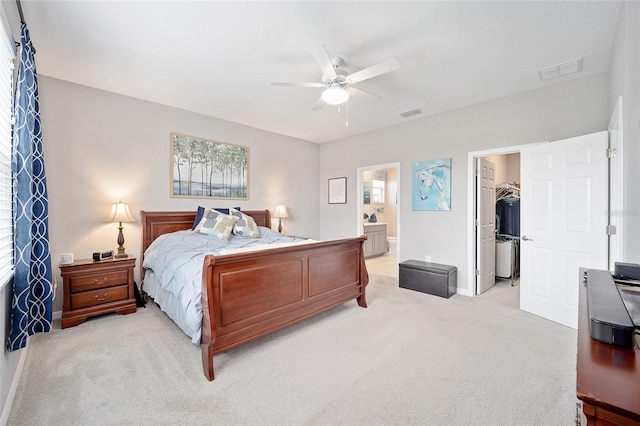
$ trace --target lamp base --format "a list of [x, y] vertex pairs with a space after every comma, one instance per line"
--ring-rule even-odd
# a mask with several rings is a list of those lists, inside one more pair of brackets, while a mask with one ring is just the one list
[[119, 246], [118, 245], [117, 254], [113, 257], [118, 258], [127, 258], [128, 256], [129, 255], [125, 253], [124, 240], [124, 236], [122, 231], [123, 229], [122, 222], [120, 222], [118, 228], [119, 230], [117, 242]]

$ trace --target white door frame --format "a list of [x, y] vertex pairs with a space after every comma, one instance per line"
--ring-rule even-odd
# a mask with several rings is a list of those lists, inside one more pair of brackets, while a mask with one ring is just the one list
[[624, 194], [625, 190], [624, 181], [624, 159], [623, 108], [623, 98], [619, 96], [608, 126], [609, 136], [609, 147], [616, 150], [615, 156], [609, 160], [609, 203], [608, 207], [609, 215], [609, 224], [616, 226], [616, 234], [609, 237], [609, 269], [613, 270], [615, 261], [623, 262], [625, 259], [625, 246], [626, 234], [624, 230]]
[[394, 163], [387, 163], [383, 164], [360, 167], [357, 168], [357, 172], [356, 201], [357, 212], [356, 221], [356, 235], [360, 235], [363, 234], [363, 218], [362, 202], [364, 194], [363, 193], [363, 185], [362, 176], [364, 171], [383, 169], [390, 169], [392, 168], [397, 170], [397, 211], [396, 220], [397, 240], [396, 253], [400, 254], [400, 212], [401, 180], [400, 165], [399, 161]]
[[468, 296], [476, 296], [476, 244], [475, 213], [477, 207], [475, 174], [477, 158], [498, 155], [504, 155], [518, 153], [525, 147], [549, 142], [539, 142], [524, 145], [520, 145], [470, 152], [468, 154], [468, 181], [467, 185], [468, 191], [468, 198], [467, 205], [468, 209], [467, 216], [467, 240], [468, 278], [467, 289], [462, 290], [458, 287], [458, 293]]

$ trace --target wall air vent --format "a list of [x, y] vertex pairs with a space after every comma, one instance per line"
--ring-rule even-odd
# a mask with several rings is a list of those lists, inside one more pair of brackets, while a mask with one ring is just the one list
[[399, 113], [400, 116], [404, 118], [406, 118], [417, 115], [423, 113], [423, 111], [419, 109], [413, 109], [403, 112]]
[[583, 65], [583, 58], [576, 59], [552, 66], [544, 68], [538, 70], [539, 79], [543, 81], [547, 80], [582, 71]]

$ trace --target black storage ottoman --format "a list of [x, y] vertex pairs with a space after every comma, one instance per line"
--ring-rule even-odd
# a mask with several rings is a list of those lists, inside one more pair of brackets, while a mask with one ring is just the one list
[[457, 268], [452, 266], [415, 260], [408, 260], [399, 264], [399, 287], [448, 298], [457, 292]]

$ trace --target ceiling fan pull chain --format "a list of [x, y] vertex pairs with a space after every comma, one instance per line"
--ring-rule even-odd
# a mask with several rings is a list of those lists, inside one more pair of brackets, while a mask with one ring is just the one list
[[348, 127], [349, 124], [348, 119], [349, 106], [349, 102], [347, 99], [345, 110], [346, 108], [346, 118], [345, 127]]

